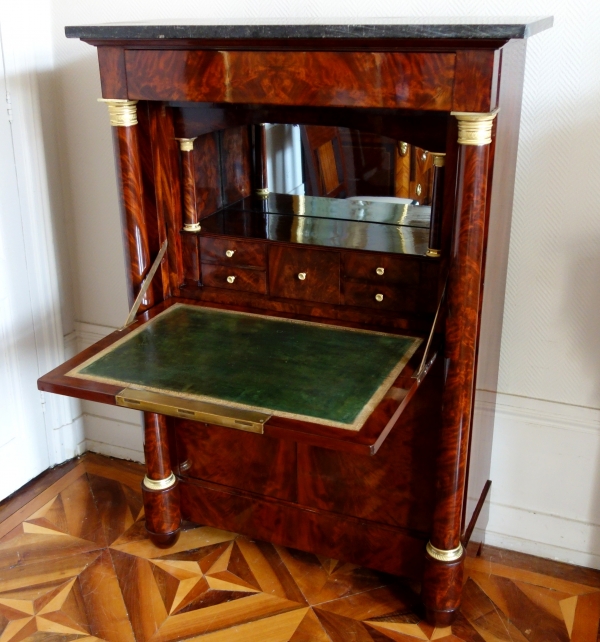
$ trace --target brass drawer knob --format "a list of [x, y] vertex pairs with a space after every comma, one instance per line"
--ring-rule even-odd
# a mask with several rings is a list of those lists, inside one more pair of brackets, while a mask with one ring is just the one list
[[422, 188], [421, 184], [418, 184], [415, 191], [416, 191], [416, 195], [419, 196], [422, 194]]
[[382, 302], [384, 297], [384, 295], [380, 293], [377, 293], [375, 296], [375, 300], [378, 302]]
[[385, 271], [386, 270], [382, 267], [378, 267], [377, 269], [376, 267], [376, 274], [380, 276], [384, 275]]
[[235, 250], [228, 250], [225, 252], [226, 256], [226, 257], [230, 258], [234, 256]]
[[423, 161], [423, 162], [427, 160], [427, 152], [423, 152], [421, 156], [421, 161]]
[[227, 276], [227, 282], [231, 284], [233, 284], [235, 280], [236, 277], [234, 276]]
[[297, 275], [299, 280], [304, 281], [306, 278], [306, 273], [304, 272], [302, 272]]

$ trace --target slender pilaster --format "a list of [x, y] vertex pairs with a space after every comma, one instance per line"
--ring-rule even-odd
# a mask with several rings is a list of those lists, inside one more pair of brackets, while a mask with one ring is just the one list
[[183, 229], [187, 232], [199, 232], [201, 228], [198, 218], [195, 176], [193, 153], [195, 137], [190, 139], [179, 139], [180, 148], [182, 165]]
[[495, 112], [487, 114], [454, 112], [458, 122], [458, 162], [455, 236], [452, 243], [448, 292], [448, 306], [445, 335], [447, 372], [443, 398], [443, 421], [437, 461], [436, 496], [431, 537], [426, 549], [422, 597], [430, 623], [439, 626], [447, 626], [451, 623], [460, 604], [464, 559], [464, 551], [461, 543], [462, 511], [464, 497], [469, 436], [474, 388], [474, 372], [478, 327], [478, 316], [484, 245], [489, 149]]
[[[107, 104], [110, 121], [113, 131], [113, 137], [121, 210], [127, 276], [129, 305], [132, 306], [151, 264], [148, 235], [144, 213], [143, 183], [138, 138], [137, 102], [123, 99], [98, 99]], [[142, 312], [154, 305], [153, 289], [149, 288], [138, 310]]]
[[431, 211], [430, 231], [429, 240], [429, 247], [427, 252], [427, 256], [434, 257], [439, 257], [441, 253], [441, 238], [443, 207], [444, 182], [445, 168], [445, 153], [432, 153], [433, 161], [433, 181]]
[[173, 472], [170, 461], [167, 421], [165, 416], [146, 412], [144, 416], [144, 448], [147, 473], [142, 483], [142, 491], [145, 511], [146, 529], [150, 538], [157, 547], [168, 547], [174, 544], [178, 539], [181, 520], [178, 481]]
[[265, 199], [269, 196], [269, 191], [267, 173], [267, 156], [266, 133], [266, 128], [265, 124], [258, 124], [255, 126], [254, 147], [254, 182], [256, 195]]

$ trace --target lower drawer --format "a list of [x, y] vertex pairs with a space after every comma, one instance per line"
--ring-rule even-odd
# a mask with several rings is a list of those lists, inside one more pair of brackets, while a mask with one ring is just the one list
[[264, 271], [234, 267], [222, 266], [202, 263], [202, 277], [204, 286], [218, 287], [264, 294], [266, 293], [266, 274]]
[[280, 498], [292, 502], [297, 502], [296, 461], [296, 444], [293, 442], [217, 426], [177, 419], [172, 421], [175, 431], [176, 454], [181, 476], [203, 480], [267, 496]]
[[417, 308], [417, 289], [409, 287], [396, 287], [388, 285], [384, 285], [345, 281], [343, 284], [343, 299], [345, 305], [368, 307], [385, 310], [394, 310], [408, 312], [414, 312]]

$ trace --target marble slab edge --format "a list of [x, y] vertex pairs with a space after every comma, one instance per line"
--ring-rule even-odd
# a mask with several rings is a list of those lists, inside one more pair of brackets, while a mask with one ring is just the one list
[[65, 35], [70, 38], [109, 40], [138, 39], [142, 40], [167, 39], [308, 39], [489, 39], [525, 39], [552, 27], [553, 16], [502, 22], [428, 23], [415, 24], [407, 23], [381, 22], [369, 24], [193, 24], [130, 23], [65, 27]]

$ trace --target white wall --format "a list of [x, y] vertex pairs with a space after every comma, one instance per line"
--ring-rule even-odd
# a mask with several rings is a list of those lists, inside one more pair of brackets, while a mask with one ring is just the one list
[[[79, 342], [85, 345], [121, 324], [127, 312], [121, 241], [109, 125], [104, 106], [96, 103], [100, 90], [95, 48], [63, 37], [63, 27], [68, 24], [169, 18], [285, 16], [488, 15], [555, 15], [555, 27], [529, 41], [499, 385], [500, 396], [494, 445], [492, 509], [487, 541], [533, 553], [600, 567], [600, 480], [597, 473], [600, 450], [600, 342], [597, 319], [600, 312], [600, 221], [595, 204], [600, 201], [600, 174], [596, 156], [600, 145], [600, 83], [597, 76], [600, 63], [600, 3], [596, 0], [508, 0], [500, 4], [491, 0], [407, 0], [402, 3], [384, 0], [372, 5], [354, 0], [305, 1], [223, 0], [214, 6], [190, 0], [169, 4], [153, 1], [46, 0], [51, 3], [55, 67], [49, 87], [56, 104], [62, 178]], [[111, 454], [141, 458], [141, 438], [137, 414], [85, 403], [87, 446]]]

